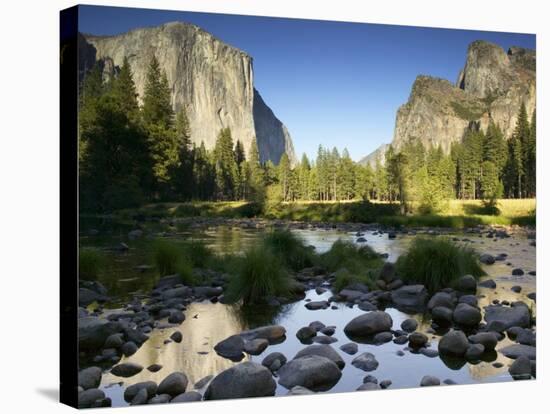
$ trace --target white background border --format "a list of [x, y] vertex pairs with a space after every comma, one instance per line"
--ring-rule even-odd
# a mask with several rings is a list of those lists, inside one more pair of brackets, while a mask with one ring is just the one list
[[[76, 3], [59, 0], [36, 1], [10, 0], [3, 2], [1, 16], [0, 112], [1, 116], [0, 160], [1, 194], [0, 211], [2, 247], [0, 297], [1, 392], [0, 409], [4, 412], [71, 412], [70, 408], [57, 403], [59, 348], [58, 310], [59, 288], [59, 116], [58, 43], [59, 11]], [[402, 410], [409, 414], [440, 410], [446, 414], [457, 412], [539, 412], [546, 411], [549, 391], [547, 359], [542, 351], [549, 352], [545, 336], [547, 326], [544, 307], [548, 294], [543, 280], [548, 269], [543, 256], [548, 250], [547, 167], [549, 139], [544, 117], [548, 112], [548, 77], [549, 36], [548, 11], [544, 1], [479, 1], [461, 0], [456, 2], [411, 0], [374, 2], [345, 0], [332, 1], [280, 0], [178, 0], [87, 1], [87, 4], [96, 4], [213, 12], [440, 27], [537, 33], [538, 216], [537, 310], [538, 316], [538, 379], [534, 381], [341, 394], [201, 403], [180, 405], [129, 408], [134, 413], [213, 413], [222, 410], [269, 413], [289, 412], [390, 412]], [[129, 409], [119, 408], [100, 411], [123, 413]]]

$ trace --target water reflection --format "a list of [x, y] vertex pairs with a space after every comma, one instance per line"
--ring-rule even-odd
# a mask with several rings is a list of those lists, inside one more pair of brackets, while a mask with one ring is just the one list
[[[184, 371], [192, 384], [208, 375], [214, 375], [235, 364], [213, 352], [214, 345], [227, 337], [258, 326], [277, 323], [284, 326], [287, 332], [285, 341], [268, 347], [261, 355], [245, 358], [259, 362], [270, 352], [280, 351], [290, 359], [305, 346], [299, 342], [295, 335], [300, 328], [316, 320], [337, 327], [334, 336], [338, 341], [332, 345], [339, 353], [346, 363], [341, 380], [328, 392], [344, 392], [355, 390], [362, 382], [365, 373], [350, 364], [354, 357], [338, 350], [340, 346], [350, 341], [343, 331], [345, 323], [364, 312], [355, 307], [350, 308], [340, 303], [337, 308], [312, 311], [306, 309], [304, 300], [292, 304], [276, 307], [245, 309], [209, 302], [191, 304], [186, 311], [186, 320], [178, 329], [184, 334], [182, 343], [163, 343], [176, 328], [153, 331], [150, 338], [136, 354], [126, 359], [146, 367], [152, 364], [160, 364], [164, 366], [157, 374], [145, 370], [132, 378], [122, 379], [106, 373], [101, 382], [106, 394], [112, 398], [115, 406], [126, 405], [121, 396], [125, 387], [136, 382], [150, 380], [158, 382], [174, 371]], [[476, 364], [467, 363], [463, 360], [432, 358], [405, 350], [406, 346], [391, 342], [383, 345], [359, 344], [359, 353], [372, 352], [380, 363], [378, 368], [370, 373], [380, 380], [391, 379], [393, 388], [417, 387], [424, 375], [434, 375], [442, 380], [449, 379], [459, 384], [512, 380], [507, 371], [510, 360], [499, 353], [485, 355], [484, 360]], [[495, 240], [463, 234], [458, 236], [480, 252], [496, 255], [506, 253], [509, 260], [484, 267], [488, 274], [498, 284], [496, 289], [481, 288], [477, 291], [480, 308], [490, 304], [493, 300], [524, 301], [535, 310], [534, 303], [526, 295], [536, 290], [536, 277], [527, 273], [535, 268], [535, 249], [524, 236]], [[124, 241], [131, 247], [127, 253], [108, 253], [109, 267], [101, 280], [111, 292], [122, 297], [118, 306], [128, 300], [136, 293], [150, 291], [158, 277], [154, 271], [139, 272], [135, 266], [151, 264], [150, 240], [146, 238], [129, 242], [126, 235], [130, 227], [122, 227], [95, 237], [81, 237], [82, 245], [100, 248]], [[185, 229], [168, 237], [176, 242], [192, 238], [202, 240], [219, 253], [240, 253], [256, 242], [264, 231], [256, 229], [240, 229], [229, 226], [221, 226], [203, 231]], [[339, 238], [356, 240], [355, 233], [333, 230], [305, 229], [295, 231], [306, 243], [314, 246], [319, 253], [326, 251]], [[388, 260], [393, 261], [407, 248], [413, 237], [400, 235], [395, 239], [369, 231], [364, 234], [368, 244], [378, 252], [389, 254]], [[418, 330], [428, 335], [431, 348], [436, 349], [439, 336], [430, 333], [430, 319], [424, 315], [408, 315], [390, 307], [387, 311], [392, 316], [394, 329], [399, 329], [403, 320], [413, 316], [419, 323]], [[332, 293], [328, 292], [319, 295], [312, 290], [307, 292], [306, 299], [317, 300], [327, 299]], [[515, 266], [524, 269], [525, 275], [517, 277], [510, 274]], [[497, 344], [497, 350], [511, 343], [507, 338]], [[515, 293], [510, 288], [515, 285], [523, 286], [521, 293]], [[286, 394], [287, 390], [278, 384], [276, 394]], [[404, 351], [403, 357], [397, 351]]]

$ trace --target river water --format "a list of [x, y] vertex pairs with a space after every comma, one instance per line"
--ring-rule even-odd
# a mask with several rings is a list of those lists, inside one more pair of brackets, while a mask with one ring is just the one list
[[[245, 356], [249, 360], [259, 362], [271, 352], [282, 352], [289, 360], [305, 346], [295, 336], [297, 330], [315, 320], [337, 327], [334, 336], [338, 341], [331, 345], [340, 353], [346, 364], [341, 379], [329, 392], [342, 392], [353, 391], [359, 386], [367, 373], [351, 365], [352, 359], [363, 352], [372, 352], [379, 362], [379, 368], [369, 373], [380, 380], [392, 380], [391, 388], [417, 387], [423, 375], [434, 375], [442, 380], [449, 379], [459, 384], [508, 381], [512, 380], [507, 369], [511, 361], [497, 352], [488, 360], [473, 364], [448, 365], [439, 357], [431, 358], [405, 350], [406, 345], [398, 345], [391, 342], [381, 345], [358, 344], [359, 352], [352, 357], [338, 349], [349, 341], [342, 329], [353, 318], [363, 313], [357, 306], [351, 308], [343, 304], [337, 304], [338, 308], [312, 311], [304, 307], [307, 299], [316, 300], [328, 299], [330, 292], [319, 295], [313, 290], [309, 290], [305, 299], [282, 307], [275, 315], [269, 315], [269, 322], [282, 325], [287, 329], [286, 340], [279, 344], [271, 345], [259, 356]], [[136, 362], [145, 367], [155, 363], [164, 366], [157, 374], [144, 369], [140, 374], [124, 379], [107, 373], [103, 375], [101, 387], [112, 400], [113, 406], [127, 405], [122, 396], [125, 387], [138, 382], [151, 380], [157, 383], [173, 371], [184, 371], [189, 379], [189, 391], [193, 384], [208, 375], [216, 375], [235, 363], [217, 355], [213, 348], [219, 341], [260, 324], [248, 320], [231, 306], [207, 301], [188, 305], [186, 312], [186, 319], [179, 327], [153, 331], [149, 338], [135, 354], [120, 361]], [[522, 300], [534, 308], [535, 304], [525, 295], [535, 291], [536, 277], [527, 273], [535, 270], [535, 248], [523, 233], [508, 238], [496, 239], [461, 233], [453, 235], [483, 253], [508, 254], [507, 260], [484, 268], [489, 277], [496, 281], [497, 289], [478, 288], [479, 305], [481, 309], [495, 299], [513, 301]], [[152, 271], [138, 272], [134, 267], [150, 263], [150, 239], [128, 242], [130, 249], [127, 253], [110, 253], [106, 271], [100, 279], [108, 288], [110, 293], [120, 297], [119, 306], [126, 302], [134, 295], [150, 291], [158, 277]], [[175, 232], [166, 236], [175, 241], [192, 238], [205, 241], [216, 253], [238, 253], [255, 243], [262, 234], [262, 230], [223, 226], [203, 230]], [[356, 240], [355, 232], [318, 229], [292, 230], [319, 252], [327, 251], [335, 240], [341, 239]], [[375, 251], [388, 254], [388, 261], [395, 261], [415, 236], [400, 235], [395, 239], [389, 239], [387, 235], [369, 231], [363, 236]], [[81, 237], [83, 246], [107, 246], [124, 239], [127, 229], [123, 228], [102, 237]], [[386, 308], [393, 320], [393, 329], [399, 329], [401, 322], [412, 316], [391, 308]], [[419, 331], [427, 333], [431, 322], [422, 315], [411, 315], [419, 321]], [[182, 343], [164, 343], [176, 329], [183, 333]], [[437, 349], [438, 336], [428, 333], [432, 349]], [[511, 276], [511, 269], [521, 267], [526, 273], [522, 276]], [[289, 391], [278, 384], [276, 395], [284, 395]], [[509, 289], [516, 284], [523, 287], [521, 293], [515, 293]], [[505, 339], [499, 342], [497, 350], [511, 343]], [[493, 365], [498, 361], [504, 365], [498, 368]], [[404, 350], [404, 356], [398, 356], [398, 350]]]

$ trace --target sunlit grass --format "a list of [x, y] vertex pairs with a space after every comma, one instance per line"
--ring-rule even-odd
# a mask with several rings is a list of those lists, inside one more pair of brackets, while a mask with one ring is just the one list
[[455, 243], [445, 238], [415, 238], [406, 253], [399, 258], [396, 265], [399, 277], [406, 282], [422, 284], [432, 293], [446, 287], [451, 287], [461, 277], [468, 274], [478, 277], [484, 274], [478, 260], [478, 254], [472, 249], [464, 245]]
[[291, 269], [297, 271], [314, 264], [314, 253], [312, 249], [306, 246], [299, 237], [288, 230], [275, 230], [266, 234], [263, 239], [263, 245], [279, 258], [287, 266]]

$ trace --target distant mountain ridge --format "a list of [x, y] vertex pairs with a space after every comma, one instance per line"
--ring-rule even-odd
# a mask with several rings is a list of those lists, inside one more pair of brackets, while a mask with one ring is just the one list
[[[414, 82], [408, 101], [397, 110], [393, 139], [391, 145], [397, 150], [411, 138], [416, 138], [427, 148], [434, 146], [442, 148], [445, 153], [449, 153], [452, 143], [460, 141], [469, 128], [475, 127], [485, 131], [492, 119], [501, 129], [507, 139], [513, 134], [521, 104], [525, 104], [529, 118], [533, 114], [536, 104], [536, 54], [534, 50], [517, 47], [511, 47], [506, 53], [500, 46], [484, 41], [478, 40], [469, 45], [465, 64], [458, 77], [456, 85], [446, 80], [420, 74]], [[360, 161], [375, 159], [378, 149]]]
[[257, 141], [261, 159], [265, 161], [270, 160], [277, 164], [283, 153], [287, 153], [292, 164], [296, 162], [291, 136], [284, 125], [267, 106], [254, 87], [253, 60], [248, 54], [223, 42], [195, 25], [179, 22], [174, 22], [155, 27], [136, 29], [123, 34], [111, 36], [97, 36], [86, 34], [80, 36], [79, 53], [81, 64], [81, 75], [97, 61], [102, 63], [105, 71], [115, 72], [117, 67], [121, 66], [124, 57], [128, 57], [140, 101], [143, 94], [148, 66], [153, 53], [166, 73], [172, 93], [172, 105], [176, 111], [185, 108], [190, 124], [192, 141], [198, 145], [203, 141], [207, 149], [212, 149], [220, 130], [229, 126], [234, 141], [240, 140], [248, 153], [253, 139]]

